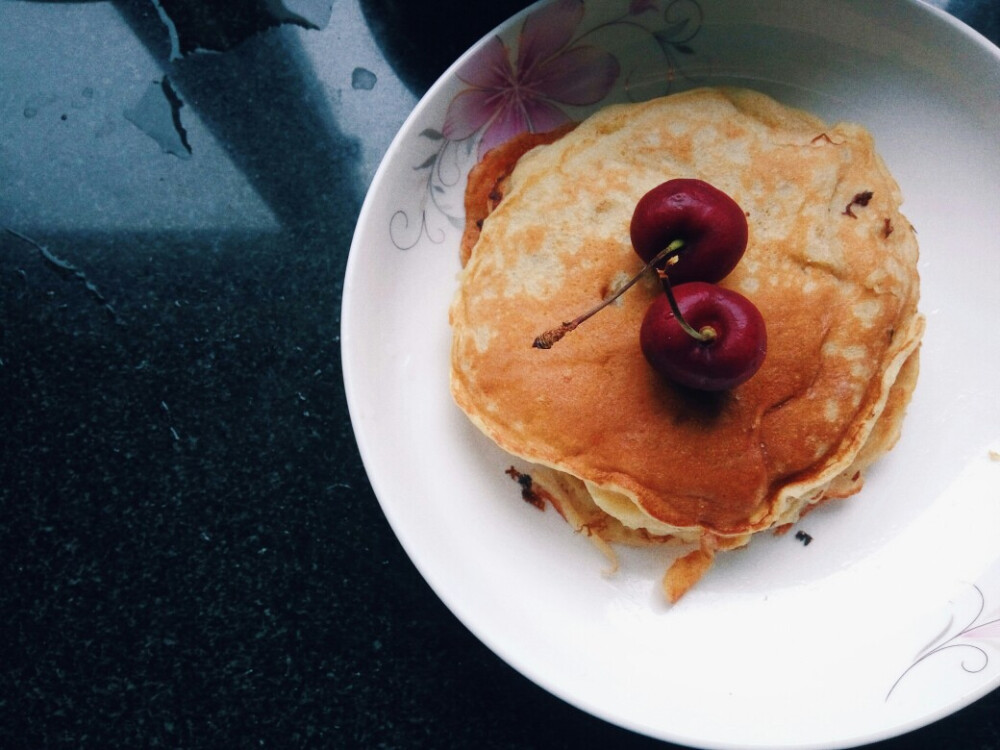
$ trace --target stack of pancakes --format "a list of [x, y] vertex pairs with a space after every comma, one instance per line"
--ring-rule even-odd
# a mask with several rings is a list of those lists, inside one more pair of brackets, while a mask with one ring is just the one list
[[[663, 584], [674, 601], [708, 568], [716, 551], [745, 545], [756, 531], [786, 528], [819, 502], [857, 493], [867, 467], [895, 443], [916, 379], [923, 320], [917, 309], [919, 286], [915, 232], [900, 211], [901, 194], [865, 129], [852, 123], [828, 126], [810, 114], [787, 107], [762, 94], [742, 89], [700, 89], [641, 103], [608, 107], [566, 132], [521, 138], [490, 153], [470, 175], [460, 288], [451, 308], [453, 335], [451, 386], [455, 402], [499, 446], [527, 463], [535, 495], [549, 499], [577, 529], [604, 543], [683, 543], [692, 547], [668, 570]], [[749, 297], [766, 320], [769, 352], [758, 374], [733, 390], [716, 394], [693, 392], [670, 383], [648, 365], [639, 347], [639, 329], [644, 313], [661, 286], [653, 273], [548, 351], [531, 347], [534, 337], [593, 306], [643, 267], [628, 238], [632, 211], [644, 192], [677, 176], [702, 179], [729, 194], [746, 212], [749, 228], [748, 250], [735, 270], [720, 283]]]

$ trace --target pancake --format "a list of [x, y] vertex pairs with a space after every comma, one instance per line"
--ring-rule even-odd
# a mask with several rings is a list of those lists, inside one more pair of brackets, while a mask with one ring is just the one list
[[[694, 547], [671, 567], [663, 583], [668, 597], [676, 601], [710, 565], [716, 550], [742, 546], [758, 531], [787, 528], [812, 506], [860, 491], [866, 469], [895, 444], [916, 380], [923, 319], [917, 309], [919, 287], [916, 233], [900, 211], [901, 193], [864, 127], [849, 123], [831, 125], [752, 90], [705, 88], [641, 103], [610, 106], [542, 146], [527, 142], [485, 159], [467, 192], [469, 217], [459, 289], [452, 305], [451, 391], [460, 409], [501, 448], [530, 464], [530, 476], [574, 526], [606, 541], [641, 543], [681, 542]], [[757, 375], [728, 392], [697, 393], [672, 384], [647, 365], [637, 337], [644, 312], [661, 288], [652, 274], [548, 351], [531, 347], [535, 336], [593, 306], [643, 267], [629, 240], [632, 209], [647, 190], [676, 177], [703, 179], [732, 196], [746, 212], [749, 229], [748, 249], [736, 269], [720, 283], [750, 298], [766, 320], [769, 352]]]

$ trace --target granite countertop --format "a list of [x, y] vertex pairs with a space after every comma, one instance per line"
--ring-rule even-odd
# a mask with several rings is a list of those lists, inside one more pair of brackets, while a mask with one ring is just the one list
[[[0, 4], [0, 612], [0, 748], [236, 747], [485, 748], [665, 747], [571, 708], [515, 672], [471, 635], [434, 595], [411, 564], [385, 521], [361, 464], [345, 405], [339, 350], [340, 297], [348, 249], [364, 193], [390, 140], [427, 87], [467, 47], [527, 2], [496, 0], [468, 13], [464, 3], [343, 0], [239, 3], [138, 0], [75, 3], [18, 1]], [[1000, 748], [1000, 693], [996, 692], [954, 715], [878, 748]], [[1000, 24], [995, 3], [960, 1], [940, 4], [997, 42]]]

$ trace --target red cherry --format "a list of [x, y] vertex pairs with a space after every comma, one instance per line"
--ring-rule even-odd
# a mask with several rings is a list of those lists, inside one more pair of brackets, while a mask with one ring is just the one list
[[691, 330], [686, 330], [675, 314], [667, 295], [658, 296], [647, 310], [640, 329], [640, 344], [645, 357], [658, 372], [678, 384], [703, 391], [718, 391], [732, 388], [746, 381], [758, 371], [765, 357], [767, 345], [765, 323], [758, 309], [745, 297], [734, 291], [703, 282], [690, 282], [672, 287], [677, 307]]
[[666, 268], [671, 282], [677, 284], [693, 281], [717, 282], [730, 273], [742, 257], [748, 241], [748, 228], [745, 213], [730, 196], [706, 182], [696, 179], [672, 179], [657, 186], [644, 195], [637, 204], [630, 223], [631, 241], [636, 252], [647, 263], [668, 246], [680, 240], [683, 246]]

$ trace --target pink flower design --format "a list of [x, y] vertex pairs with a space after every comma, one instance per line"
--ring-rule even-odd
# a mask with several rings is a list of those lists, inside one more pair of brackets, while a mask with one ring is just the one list
[[982, 624], [965, 630], [961, 635], [968, 638], [1000, 639], [1000, 617], [986, 622]]
[[448, 140], [464, 140], [485, 127], [479, 146], [479, 155], [523, 131], [544, 132], [567, 122], [570, 118], [559, 105], [584, 106], [596, 103], [606, 96], [619, 75], [619, 63], [613, 55], [594, 46], [573, 43], [573, 35], [583, 16], [584, 10], [583, 0], [556, 0], [526, 17], [520, 32], [516, 63], [512, 65], [509, 50], [499, 37], [493, 37], [484, 48], [458, 71], [458, 77], [470, 86], [454, 97], [446, 112], [442, 133]]

